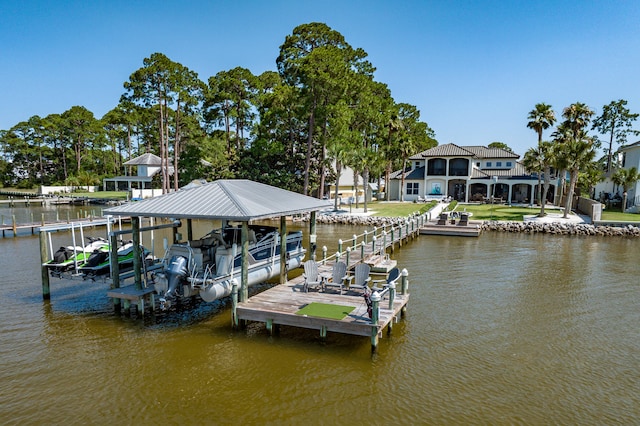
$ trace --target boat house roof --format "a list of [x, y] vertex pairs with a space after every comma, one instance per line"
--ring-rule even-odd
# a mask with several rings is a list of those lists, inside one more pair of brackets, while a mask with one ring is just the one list
[[320, 210], [330, 206], [326, 200], [321, 200], [261, 183], [248, 180], [220, 180], [135, 202], [131, 202], [104, 210], [104, 214], [110, 215], [156, 217], [167, 217], [177, 219], [221, 219], [245, 221], [278, 217]]

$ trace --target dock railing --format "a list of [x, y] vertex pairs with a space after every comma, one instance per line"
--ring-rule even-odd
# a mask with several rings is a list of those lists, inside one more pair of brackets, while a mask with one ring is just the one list
[[[386, 225], [379, 227], [375, 227], [370, 231], [365, 229], [363, 233], [358, 235], [354, 234], [349, 240], [338, 239], [338, 251], [331, 255], [327, 255], [328, 250], [326, 246], [322, 246], [322, 257], [319, 263], [325, 265], [332, 261], [339, 261], [344, 259], [349, 269], [352, 265], [351, 263], [354, 259], [356, 264], [363, 261], [369, 256], [378, 255], [384, 256], [388, 247], [393, 251], [396, 243], [402, 246], [403, 241], [416, 236], [421, 226], [423, 226], [428, 219], [428, 213], [421, 214], [413, 214], [394, 224]], [[356, 258], [359, 251], [359, 259]]]

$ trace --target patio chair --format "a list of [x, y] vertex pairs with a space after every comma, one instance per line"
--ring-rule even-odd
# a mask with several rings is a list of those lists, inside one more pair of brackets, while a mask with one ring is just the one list
[[[348, 278], [349, 282], [348, 288], [349, 290], [356, 289], [361, 289], [365, 292], [367, 288], [368, 290], [368, 285], [371, 279], [369, 275], [370, 271], [370, 266], [365, 263], [360, 263], [356, 265], [354, 271], [354, 275]], [[353, 282], [350, 281], [353, 280]]]
[[317, 288], [321, 286], [321, 282], [318, 269], [318, 266], [314, 260], [309, 260], [303, 263], [304, 269], [303, 275], [304, 279], [303, 286], [303, 291], [308, 292], [309, 288], [313, 287]]
[[[373, 280], [372, 283], [373, 287], [372, 288], [373, 291], [378, 291], [383, 290], [388, 287], [391, 283], [395, 283], [398, 279], [400, 274], [398, 267], [391, 269], [391, 270], [385, 280]], [[381, 289], [377, 284], [383, 283]]]
[[348, 279], [347, 272], [347, 266], [345, 262], [337, 261], [333, 266], [332, 275], [330, 281], [327, 281], [324, 283], [325, 291], [327, 287], [338, 287], [340, 294], [342, 294], [342, 290], [344, 286], [344, 280]]

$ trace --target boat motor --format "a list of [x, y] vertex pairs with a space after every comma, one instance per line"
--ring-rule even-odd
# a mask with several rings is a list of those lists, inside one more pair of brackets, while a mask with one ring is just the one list
[[177, 290], [182, 283], [185, 282], [188, 275], [188, 259], [183, 256], [173, 256], [170, 260], [169, 264], [164, 273], [167, 279], [167, 290], [162, 298], [160, 298], [160, 304], [162, 309], [168, 309], [171, 305], [171, 301], [175, 299], [177, 294]]

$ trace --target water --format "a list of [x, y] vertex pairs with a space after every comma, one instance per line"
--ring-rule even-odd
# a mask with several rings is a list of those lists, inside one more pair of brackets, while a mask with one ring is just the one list
[[[3, 424], [301, 424], [636, 424], [640, 415], [640, 337], [639, 240], [486, 233], [479, 238], [420, 237], [394, 254], [400, 266], [409, 270], [411, 298], [406, 318], [394, 326], [392, 336], [381, 339], [377, 355], [371, 356], [368, 338], [330, 334], [325, 344], [319, 340], [319, 332], [282, 327], [280, 336], [269, 337], [262, 324], [251, 324], [246, 331], [233, 332], [227, 304], [202, 304], [190, 314], [174, 314], [144, 322], [114, 316], [102, 282], [51, 280], [51, 302], [41, 301], [38, 236], [0, 239], [0, 418]], [[362, 228], [319, 226], [319, 246], [328, 245], [331, 254], [338, 238], [347, 239]], [[66, 235], [54, 234], [54, 248]]]

